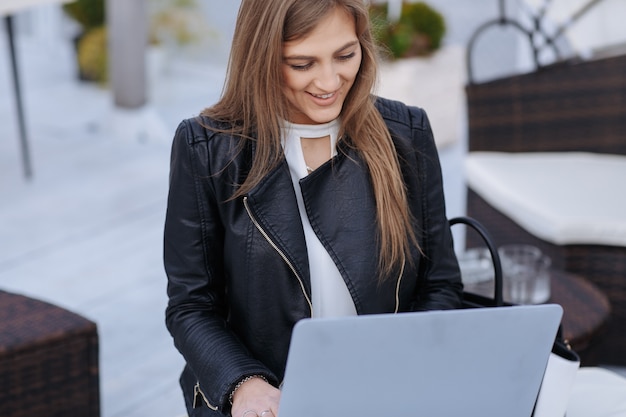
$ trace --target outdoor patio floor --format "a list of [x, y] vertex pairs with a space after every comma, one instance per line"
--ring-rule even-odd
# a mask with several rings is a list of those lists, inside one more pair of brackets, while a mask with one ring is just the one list
[[[162, 232], [167, 192], [170, 141], [178, 119], [191, 116], [216, 98], [222, 80], [204, 82], [204, 88], [192, 84], [199, 79], [183, 75], [151, 91], [160, 95], [160, 107], [152, 106], [140, 112], [122, 112], [113, 108], [110, 91], [76, 81], [61, 49], [50, 53], [43, 45], [21, 41], [19, 45], [23, 88], [34, 176], [30, 181], [23, 178], [11, 81], [3, 67], [0, 74], [0, 288], [51, 302], [94, 320], [98, 326], [100, 342], [100, 378], [102, 415], [108, 417], [180, 416], [185, 412], [177, 379], [183, 363], [164, 325], [165, 289], [166, 280], [162, 264]], [[207, 68], [203, 75], [210, 77], [212, 69]]]

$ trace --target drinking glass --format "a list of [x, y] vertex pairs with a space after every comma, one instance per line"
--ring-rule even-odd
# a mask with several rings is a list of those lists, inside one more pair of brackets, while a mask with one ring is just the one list
[[503, 274], [504, 297], [506, 301], [516, 304], [533, 304], [535, 299], [535, 294], [538, 278], [539, 267], [542, 256], [541, 251], [535, 246], [523, 244], [508, 244], [500, 247], [498, 251], [501, 259]]

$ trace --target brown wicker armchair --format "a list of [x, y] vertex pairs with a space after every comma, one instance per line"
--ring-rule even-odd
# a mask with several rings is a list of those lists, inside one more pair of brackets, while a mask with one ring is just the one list
[[0, 291], [0, 417], [56, 416], [95, 417], [100, 416], [98, 349], [98, 340], [96, 324], [89, 320], [59, 307], [21, 295]]
[[[539, 69], [535, 72], [479, 84], [471, 84], [466, 87], [468, 106], [469, 138], [469, 151], [530, 152], [552, 152], [583, 151], [626, 155], [626, 55], [582, 62], [563, 62]], [[557, 245], [534, 236], [489, 204], [471, 188], [468, 192], [467, 213], [480, 221], [490, 230], [497, 244], [517, 242], [535, 244], [552, 258], [554, 267], [578, 274], [590, 280], [606, 293], [612, 305], [612, 314], [607, 327], [581, 355], [586, 364], [604, 363], [626, 365], [626, 247], [581, 244]], [[617, 179], [604, 187], [623, 187], [623, 179]]]
[[581, 62], [572, 61], [562, 62], [541, 68], [535, 72], [496, 80], [481, 84], [469, 84], [466, 88], [468, 103], [469, 137], [469, 151], [502, 151], [507, 152], [542, 151], [583, 151], [618, 154], [626, 154], [626, 55]]

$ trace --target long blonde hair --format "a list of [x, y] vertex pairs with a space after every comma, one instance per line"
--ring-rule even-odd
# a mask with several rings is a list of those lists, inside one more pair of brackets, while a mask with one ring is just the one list
[[230, 133], [257, 143], [250, 173], [233, 197], [243, 196], [254, 187], [283, 160], [280, 131], [281, 121], [287, 119], [289, 104], [280, 87], [283, 82], [281, 68], [283, 61], [282, 49], [284, 42], [305, 38], [335, 7], [342, 8], [354, 16], [356, 31], [362, 50], [362, 60], [358, 75], [344, 103], [341, 114], [342, 125], [339, 137], [345, 135], [350, 138], [350, 144], [361, 154], [369, 169], [376, 201], [380, 252], [379, 263], [379, 275], [382, 280], [401, 268], [409, 256], [412, 245], [418, 247], [407, 202], [407, 195], [394, 146], [389, 132], [375, 105], [371, 93], [377, 78], [377, 49], [371, 34], [367, 7], [362, 0], [242, 0], [237, 20], [223, 95], [218, 103], [204, 111], [204, 115], [231, 124]]

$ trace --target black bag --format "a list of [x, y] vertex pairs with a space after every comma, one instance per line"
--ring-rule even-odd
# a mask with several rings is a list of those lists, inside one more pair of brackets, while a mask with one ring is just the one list
[[[578, 355], [563, 338], [561, 326], [559, 326], [548, 364], [532, 417], [554, 416], [565, 415], [567, 404], [576, 372], [580, 365], [580, 359]], [[449, 220], [449, 225], [463, 224], [471, 228], [480, 235], [490, 253], [494, 271], [494, 296], [492, 298], [464, 291], [463, 308], [502, 307], [511, 305], [503, 300], [503, 276], [501, 263], [497, 248], [485, 227], [473, 218], [460, 216]]]

